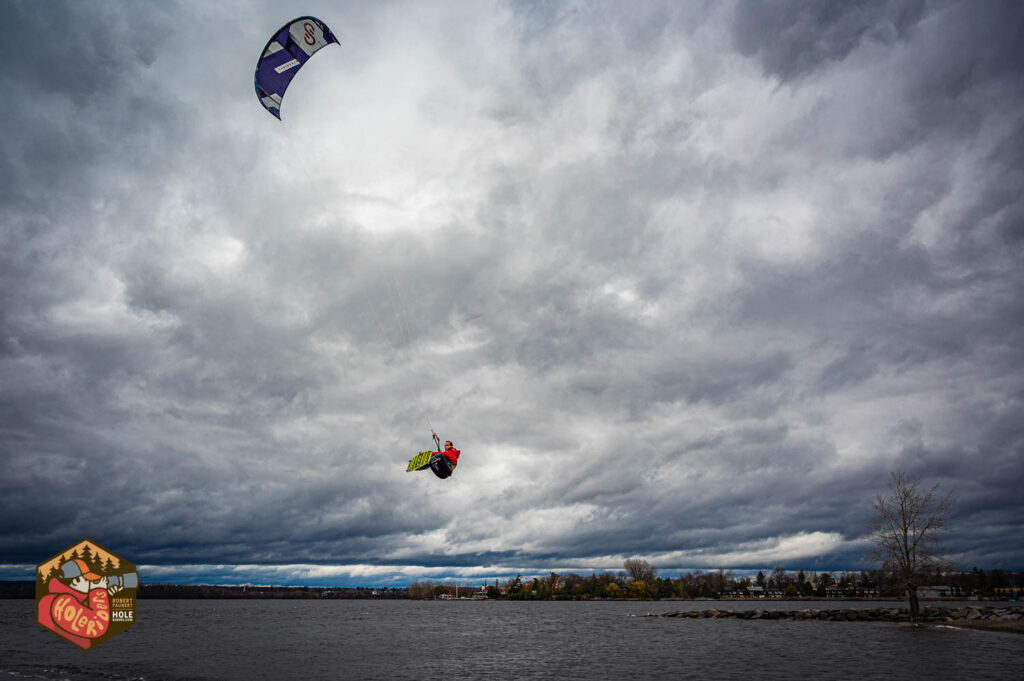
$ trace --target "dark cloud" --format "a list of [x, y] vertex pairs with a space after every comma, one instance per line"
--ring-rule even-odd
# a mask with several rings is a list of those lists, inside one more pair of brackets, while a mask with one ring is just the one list
[[741, 0], [737, 5], [733, 36], [736, 46], [742, 54], [759, 56], [766, 72], [783, 80], [800, 77], [845, 58], [865, 42], [888, 44], [903, 39], [923, 18], [928, 4], [922, 0], [871, 0], [848, 2], [777, 0], [766, 2]]
[[[954, 3], [760, 3], [574, 7], [551, 3], [360, 8], [310, 7], [344, 38], [297, 79], [281, 124], [251, 100], [252, 49], [282, 22], [277, 7], [259, 4], [233, 34], [223, 32], [229, 9], [188, 4], [118, 7], [81, 2], [49, 5], [4, 4], [6, 23], [26, 27], [3, 46], [6, 123], [23, 133], [0, 141], [0, 548], [12, 565], [29, 565], [86, 535], [160, 574], [188, 581], [396, 582], [455, 574], [483, 576], [552, 569], [617, 569], [628, 555], [648, 556], [663, 572], [696, 567], [850, 569], [860, 567], [871, 499], [898, 468], [958, 492], [949, 551], [964, 566], [1020, 568], [1015, 542], [1022, 455], [1021, 304], [1021, 14], [1013, 5]], [[427, 418], [466, 453], [450, 481], [403, 473], [404, 461], [429, 444]], [[36, 33], [60, 34], [52, 47], [32, 40]]]

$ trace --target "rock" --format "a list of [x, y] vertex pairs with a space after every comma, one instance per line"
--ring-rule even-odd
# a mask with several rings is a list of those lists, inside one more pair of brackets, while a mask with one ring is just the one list
[[[713, 609], [669, 612], [658, 615], [650, 613], [636, 616], [643, 617], [710, 618], [727, 618], [749, 620], [803, 620], [875, 622], [910, 622], [909, 610], [898, 608], [840, 608], [834, 609], [773, 610], [756, 609], [752, 610], [738, 609], [721, 610]], [[925, 622], [976, 622], [980, 628], [986, 621], [993, 622], [990, 628], [998, 626], [1017, 626], [1024, 623], [1024, 608], [994, 608], [969, 606], [960, 608], [940, 607], [928, 607], [921, 610], [919, 620]]]

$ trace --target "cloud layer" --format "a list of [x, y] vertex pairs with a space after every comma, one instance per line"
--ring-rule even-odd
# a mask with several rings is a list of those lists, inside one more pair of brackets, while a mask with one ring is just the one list
[[[102, 2], [0, 4], [6, 25], [21, 27], [2, 45], [5, 136], [0, 152], [0, 548], [9, 575], [85, 537], [165, 574], [304, 583], [616, 568], [630, 555], [646, 556], [665, 573], [690, 567], [852, 569], [861, 567], [870, 501], [898, 468], [957, 492], [947, 547], [960, 567], [1024, 568], [1020, 537], [1024, 475], [1024, 198], [1024, 14], [1015, 3], [876, 1], [844, 4], [795, 2], [667, 3], [385, 3], [367, 7], [310, 6], [342, 40], [314, 57], [293, 82], [277, 122], [256, 103], [250, 80], [258, 50], [287, 16], [272, 2], [239, 9], [187, 2], [114, 8]], [[465, 453], [451, 480], [404, 472], [405, 460], [430, 443], [428, 421]]]

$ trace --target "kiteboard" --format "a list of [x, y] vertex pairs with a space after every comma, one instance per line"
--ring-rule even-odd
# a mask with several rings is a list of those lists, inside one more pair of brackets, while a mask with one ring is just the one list
[[420, 452], [409, 461], [406, 472], [416, 471], [425, 468], [429, 465], [431, 458], [436, 452], [429, 450], [425, 450]]

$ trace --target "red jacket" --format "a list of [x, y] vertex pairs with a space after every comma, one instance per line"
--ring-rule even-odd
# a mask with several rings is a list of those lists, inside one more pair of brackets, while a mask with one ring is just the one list
[[460, 450], [456, 449], [454, 447], [450, 450], [443, 450], [439, 453], [451, 462], [453, 468], [457, 465], [458, 459], [461, 453]]
[[38, 607], [38, 620], [40, 624], [55, 632], [84, 649], [90, 648], [93, 640], [102, 636], [108, 631], [110, 620], [109, 595], [106, 589], [93, 589], [87, 594], [79, 592], [55, 578], [51, 578], [48, 583], [50, 593], [39, 600]]

